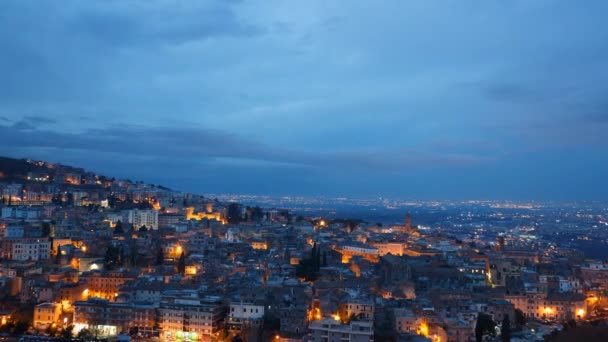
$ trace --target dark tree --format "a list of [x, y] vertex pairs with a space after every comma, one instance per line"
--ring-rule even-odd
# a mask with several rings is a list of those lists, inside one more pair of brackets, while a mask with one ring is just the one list
[[118, 262], [116, 262], [120, 265], [126, 266], [125, 265], [126, 260], [125, 255], [124, 248], [121, 246], [119, 249]]
[[141, 232], [147, 232], [148, 230], [148, 228], [144, 225], [140, 227], [139, 230]]
[[164, 264], [164, 255], [163, 248], [159, 246], [158, 251], [157, 249], [156, 261], [156, 265], [158, 265], [159, 266]]
[[255, 222], [258, 222], [262, 220], [264, 215], [264, 213], [262, 209], [258, 206], [254, 206], [256, 207], [251, 208], [251, 220]]
[[29, 327], [29, 323], [26, 321], [19, 320], [15, 325], [13, 332], [14, 334], [19, 335], [23, 334], [27, 331]]
[[318, 272], [321, 266], [321, 252], [319, 248], [318, 248], [316, 252], [315, 259], [315, 268], [317, 272]]
[[104, 258], [104, 267], [108, 270], [112, 270], [117, 266], [119, 265], [120, 255], [119, 249], [118, 248], [111, 245], [110, 245], [106, 251]]
[[49, 237], [51, 231], [51, 227], [50, 223], [46, 222], [43, 222], [42, 224], [41, 231], [42, 237]]
[[501, 331], [501, 340], [504, 342], [509, 342], [511, 339], [511, 328], [509, 315], [505, 315], [502, 322]]
[[241, 208], [239, 204], [235, 203], [231, 203], [228, 207], [228, 213], [227, 211], [228, 218], [228, 222], [231, 224], [236, 224], [240, 223], [241, 217]]
[[123, 225], [121, 220], [118, 220], [116, 223], [116, 225], [113, 232], [115, 234], [123, 234], [124, 232], [124, 230]]
[[183, 275], [185, 274], [185, 270], [186, 266], [185, 256], [184, 252], [182, 252], [178, 260], [177, 268], [179, 273]]
[[61, 264], [61, 246], [58, 246], [57, 254], [56, 254], [55, 258], [55, 262], [57, 265]]
[[315, 243], [313, 246], [310, 257], [305, 259], [301, 260], [299, 264], [296, 268], [296, 275], [299, 277], [305, 278], [306, 281], [315, 281], [318, 277], [320, 266], [320, 251]]
[[475, 337], [477, 342], [481, 342], [485, 334], [490, 334], [488, 335], [494, 336], [496, 323], [492, 320], [491, 316], [487, 315], [488, 314], [479, 313], [477, 319], [475, 330]]
[[71, 193], [67, 193], [66, 200], [66, 205], [69, 206], [73, 205], [74, 203], [74, 197], [73, 193], [69, 192]]
[[85, 328], [85, 329], [80, 330], [78, 334], [77, 333], [77, 338], [81, 340], [85, 340], [86, 341], [91, 340], [95, 337], [93, 333], [88, 329]]
[[525, 325], [526, 323], [526, 319], [524, 314], [521, 310], [517, 309], [515, 309], [515, 322], [517, 326], [521, 327]]
[[61, 333], [61, 337], [66, 339], [72, 337], [72, 331], [74, 330], [74, 326], [72, 325], [68, 325]]

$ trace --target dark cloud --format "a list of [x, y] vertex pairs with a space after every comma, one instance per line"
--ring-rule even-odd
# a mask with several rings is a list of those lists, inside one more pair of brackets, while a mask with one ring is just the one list
[[330, 167], [340, 169], [358, 168], [373, 169], [388, 172], [393, 172], [404, 167], [412, 167], [424, 165], [467, 165], [484, 161], [484, 157], [472, 155], [451, 153], [447, 154], [416, 151], [412, 150], [382, 151], [354, 151], [308, 152], [279, 147], [273, 147], [229, 133], [213, 129], [188, 127], [178, 128], [163, 128], [139, 126], [119, 126], [90, 129], [81, 133], [64, 133], [36, 128], [29, 120], [21, 120], [11, 127], [0, 125], [0, 141], [5, 148], [49, 148], [108, 153], [117, 153], [126, 157], [133, 156], [157, 158], [190, 159], [223, 162], [234, 160], [235, 167], [246, 167], [252, 162], [257, 162], [288, 166], [315, 168]]
[[[49, 118], [37, 116], [26, 116], [21, 119], [15, 121], [10, 127], [20, 131], [29, 130], [34, 130], [41, 126], [44, 126], [50, 124], [55, 124], [56, 120]], [[13, 121], [7, 119], [5, 121]]]
[[127, 11], [99, 8], [95, 11], [89, 11], [78, 14], [69, 24], [70, 29], [85, 34], [106, 44], [117, 47], [159, 43], [178, 44], [221, 36], [245, 37], [263, 33], [262, 29], [251, 24], [246, 23], [237, 17], [232, 7], [217, 1], [213, 6], [202, 8], [190, 8], [181, 6], [154, 8], [139, 8], [134, 11]]
[[576, 90], [572, 87], [565, 85], [561, 86], [544, 82], [529, 82], [523, 83], [503, 83], [499, 82], [488, 84], [479, 84], [483, 95], [489, 99], [495, 101], [518, 103], [545, 103], [564, 98]]

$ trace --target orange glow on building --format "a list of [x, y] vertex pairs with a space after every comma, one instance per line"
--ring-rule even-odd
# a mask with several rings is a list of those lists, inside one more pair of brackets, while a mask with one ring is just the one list
[[577, 310], [577, 315], [581, 318], [583, 318], [585, 314], [585, 310], [581, 308]]
[[254, 242], [251, 242], [251, 247], [255, 250], [266, 250], [268, 249], [268, 245], [267, 242], [256, 241], [252, 241]]
[[427, 322], [423, 322], [420, 324], [419, 331], [418, 329], [419, 334], [424, 336], [427, 337], [429, 336], [429, 329], [427, 324], [425, 323]]
[[194, 220], [199, 221], [205, 219], [211, 220], [215, 220], [219, 222], [225, 223], [220, 212], [201, 212], [195, 213], [194, 211], [194, 207], [187, 207], [186, 210], [186, 219], [189, 220]]

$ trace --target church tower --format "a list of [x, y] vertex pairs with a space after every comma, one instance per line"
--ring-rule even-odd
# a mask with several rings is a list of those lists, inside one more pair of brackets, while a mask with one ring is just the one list
[[406, 231], [411, 231], [411, 216], [409, 212], [408, 212], [405, 217], [405, 219], [404, 226]]

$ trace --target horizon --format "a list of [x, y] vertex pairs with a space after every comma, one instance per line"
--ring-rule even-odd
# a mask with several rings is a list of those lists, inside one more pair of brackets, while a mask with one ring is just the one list
[[[425, 198], [372, 195], [365, 197], [356, 197], [337, 194], [336, 195], [324, 194], [305, 195], [299, 194], [237, 193], [200, 193], [171, 187], [161, 183], [149, 182], [143, 179], [139, 179], [132, 177], [115, 177], [111, 174], [103, 174], [93, 170], [84, 168], [88, 172], [92, 172], [99, 175], [120, 180], [137, 182], [141, 181], [147, 184], [166, 187], [173, 191], [198, 195], [210, 198], [227, 197], [267, 197], [273, 199], [316, 199], [333, 200], [368, 201], [377, 200], [425, 202], [501, 202], [507, 203], [511, 202], [519, 204], [527, 203], [540, 204], [548, 204], [550, 203], [562, 205], [579, 204], [577, 203], [590, 204], [607, 204], [608, 200], [575, 200], [571, 199], [563, 200], [557, 200], [551, 199], [547, 200], [529, 199], [489, 198]], [[76, 168], [83, 168], [79, 165], [69, 165], [64, 163], [25, 157], [16, 157], [0, 156], [20, 160], [31, 160], [37, 162], [45, 162], [51, 164], [60, 164], [64, 166]]]
[[216, 0], [202, 3], [158, 1], [139, 6], [127, 1], [87, 3], [77, 1], [43, 2], [3, 1], [0, 5], [0, 43], [4, 51], [0, 64], [0, 155], [36, 159], [76, 166], [118, 178], [130, 178], [194, 193], [235, 193], [280, 196], [315, 196], [363, 198], [471, 199], [526, 201], [605, 201], [608, 187], [608, 108], [605, 96], [608, 91], [608, 27], [604, 19], [608, 3], [590, 0], [581, 5], [566, 1], [466, 2], [426, 1], [422, 4], [390, 1], [372, 5], [364, 1], [289, 3]]

